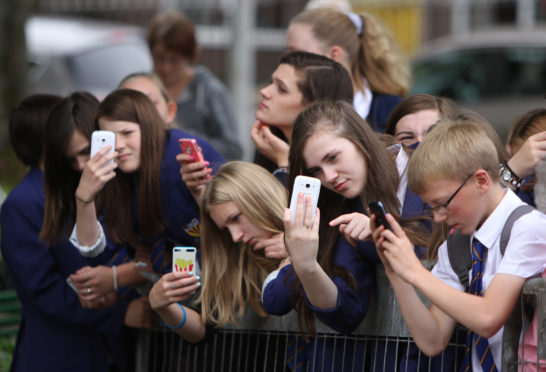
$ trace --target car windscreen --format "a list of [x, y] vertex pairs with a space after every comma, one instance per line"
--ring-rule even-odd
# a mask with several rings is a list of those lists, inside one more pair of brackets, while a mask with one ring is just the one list
[[451, 98], [459, 102], [473, 102], [494, 97], [500, 97], [543, 94], [546, 77], [546, 48], [530, 47], [516, 47], [512, 48], [502, 48], [453, 51], [421, 61], [415, 63], [413, 67], [413, 82], [412, 93], [425, 93]]
[[139, 72], [151, 71], [152, 67], [151, 60], [148, 49], [144, 44], [127, 44], [110, 46], [80, 54], [72, 56], [67, 60], [67, 65], [75, 81], [77, 86], [94, 86], [116, 88], [119, 82], [130, 73]]

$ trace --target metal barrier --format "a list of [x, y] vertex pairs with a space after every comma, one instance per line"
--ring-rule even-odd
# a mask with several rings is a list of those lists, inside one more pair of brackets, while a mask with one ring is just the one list
[[[241, 319], [237, 326], [231, 325], [215, 331], [207, 341], [195, 345], [184, 341], [184, 339], [165, 327], [159, 327], [151, 331], [140, 331], [137, 342], [136, 372], [154, 371], [288, 371], [286, 364], [286, 347], [290, 338], [301, 335], [298, 331], [297, 317], [294, 311], [283, 317], [271, 316], [263, 319], [249, 310]], [[447, 350], [436, 358], [429, 358], [420, 353], [412, 341], [387, 278], [381, 265], [376, 265], [376, 286], [373, 291], [368, 315], [361, 325], [350, 335], [342, 335], [317, 322], [317, 337], [335, 350], [343, 350], [343, 355], [348, 355], [342, 362], [342, 371], [457, 371], [464, 353], [465, 343], [464, 331], [458, 327]], [[545, 279], [533, 279], [526, 283], [523, 293], [537, 295], [538, 300], [539, 318], [539, 358], [543, 358], [545, 352], [544, 323], [546, 305], [545, 288]], [[514, 315], [505, 328], [505, 339], [510, 338], [511, 343], [516, 346], [515, 353], [503, 353], [503, 371], [516, 371], [518, 362], [517, 355], [517, 345], [519, 341], [519, 328], [512, 326]], [[314, 371], [323, 370], [319, 364]], [[425, 266], [432, 266], [429, 261]], [[521, 324], [521, 313], [519, 319]]]

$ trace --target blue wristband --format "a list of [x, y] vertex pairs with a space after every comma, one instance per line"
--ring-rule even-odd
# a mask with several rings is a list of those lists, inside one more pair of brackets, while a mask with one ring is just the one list
[[184, 308], [181, 304], [177, 303], [178, 307], [179, 306], [183, 313], [183, 318], [179, 325], [175, 326], [171, 326], [164, 322], [165, 326], [170, 329], [175, 330], [179, 329], [185, 324], [187, 316], [186, 312]]

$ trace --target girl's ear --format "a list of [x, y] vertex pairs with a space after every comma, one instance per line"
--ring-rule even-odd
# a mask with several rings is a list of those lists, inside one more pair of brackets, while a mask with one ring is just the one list
[[337, 45], [333, 45], [329, 50], [327, 53], [327, 56], [337, 62], [340, 63], [342, 62], [344, 55], [344, 49]]
[[171, 100], [169, 100], [167, 104], [168, 110], [168, 122], [166, 123], [167, 125], [173, 123], [176, 116], [177, 110], [177, 106], [175, 102]]

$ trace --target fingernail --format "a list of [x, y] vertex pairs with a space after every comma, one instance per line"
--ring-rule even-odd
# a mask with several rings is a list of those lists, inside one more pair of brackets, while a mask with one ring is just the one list
[[196, 280], [200, 281], [201, 277], [200, 276], [196, 276]]
[[193, 276], [194, 274], [194, 272], [192, 271], [188, 273], [190, 274], [188, 275]]
[[194, 156], [192, 154], [191, 156], [191, 160], [192, 162], [196, 160]]
[[197, 282], [197, 286], [200, 287], [201, 286], [201, 282]]
[[207, 166], [211, 163], [209, 161], [205, 161], [205, 165]]

